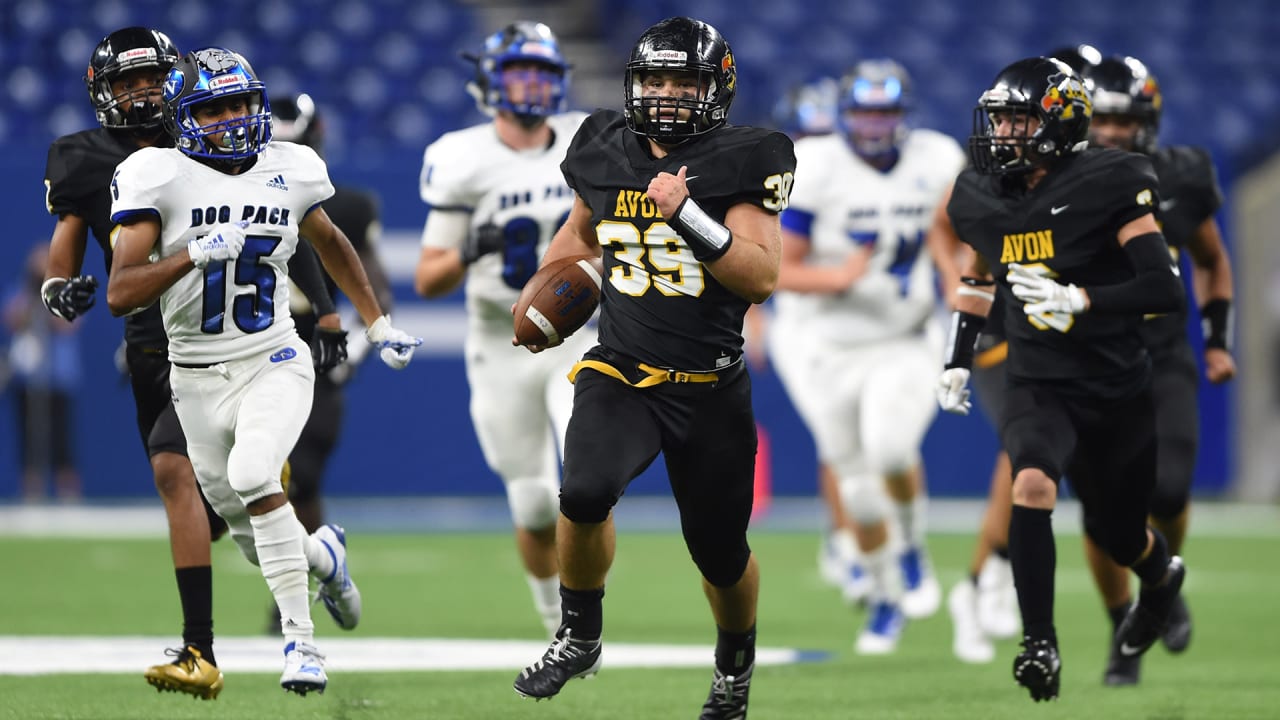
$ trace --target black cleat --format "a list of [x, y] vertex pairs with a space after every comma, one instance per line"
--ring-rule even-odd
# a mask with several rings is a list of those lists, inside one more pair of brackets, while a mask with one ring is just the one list
[[748, 696], [754, 667], [754, 662], [738, 676], [724, 675], [719, 669], [715, 670], [711, 689], [698, 720], [745, 720], [747, 716]]
[[1159, 586], [1145, 587], [1140, 591], [1138, 601], [1128, 612], [1116, 633], [1119, 654], [1128, 657], [1137, 657], [1146, 652], [1161, 636], [1165, 629], [1186, 574], [1185, 568], [1180, 557], [1172, 556], [1165, 579]]
[[1141, 655], [1126, 655], [1121, 652], [1120, 647], [1119, 635], [1118, 630], [1112, 639], [1108, 661], [1104, 674], [1104, 685], [1116, 687], [1137, 685], [1140, 679]]
[[571, 638], [571, 629], [564, 626], [541, 659], [523, 670], [514, 682], [514, 689], [521, 696], [538, 700], [555, 696], [570, 679], [594, 676], [601, 667], [601, 641], [578, 641]]
[[1026, 636], [1021, 643], [1024, 649], [1015, 659], [1013, 665], [1013, 674], [1016, 681], [1028, 689], [1034, 702], [1052, 700], [1058, 697], [1060, 685], [1061, 661], [1057, 648], [1053, 641], [1042, 639], [1034, 640]]
[[1180, 653], [1186, 650], [1191, 639], [1192, 625], [1188, 607], [1183, 596], [1179, 593], [1174, 602], [1166, 625], [1160, 639], [1171, 653]]

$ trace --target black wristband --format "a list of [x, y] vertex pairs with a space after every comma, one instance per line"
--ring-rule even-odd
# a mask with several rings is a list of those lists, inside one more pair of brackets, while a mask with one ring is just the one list
[[956, 311], [952, 313], [948, 344], [948, 353], [944, 367], [948, 369], [957, 368], [971, 369], [976, 351], [976, 347], [980, 334], [986, 323], [986, 317], [962, 311]]
[[702, 263], [712, 262], [724, 255], [732, 244], [732, 233], [727, 227], [711, 218], [692, 198], [687, 196], [668, 223], [683, 238], [697, 260]]
[[1218, 298], [1210, 300], [1201, 308], [1202, 326], [1205, 347], [1228, 350], [1230, 346], [1231, 300]]

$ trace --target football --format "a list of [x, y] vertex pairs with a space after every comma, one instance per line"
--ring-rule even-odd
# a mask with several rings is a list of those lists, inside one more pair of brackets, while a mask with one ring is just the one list
[[518, 345], [557, 346], [589, 320], [599, 303], [603, 270], [601, 258], [591, 255], [580, 255], [558, 259], [540, 268], [524, 287], [514, 308], [514, 331]]

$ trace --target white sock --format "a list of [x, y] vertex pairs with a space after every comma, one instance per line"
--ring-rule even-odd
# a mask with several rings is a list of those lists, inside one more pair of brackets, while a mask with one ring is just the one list
[[862, 559], [865, 568], [873, 583], [872, 597], [885, 600], [895, 605], [900, 605], [904, 594], [904, 582], [897, 552], [893, 550], [891, 542], [886, 542], [873, 550], [863, 550]]
[[911, 547], [924, 548], [926, 530], [927, 498], [921, 494], [906, 502], [895, 502], [894, 504], [904, 541]]
[[314, 627], [310, 614], [307, 558], [304, 550], [305, 530], [297, 519], [292, 506], [287, 503], [281, 507], [264, 514], [250, 517], [261, 571], [281, 613], [282, 632], [286, 641], [312, 643]]
[[538, 578], [526, 572], [526, 578], [533, 596], [535, 607], [544, 624], [552, 634], [557, 630], [561, 620], [561, 600], [559, 592], [559, 578], [557, 574], [547, 578]]
[[312, 535], [306, 535], [304, 539], [304, 551], [310, 574], [320, 580], [331, 576], [335, 569], [335, 559], [326, 546]]

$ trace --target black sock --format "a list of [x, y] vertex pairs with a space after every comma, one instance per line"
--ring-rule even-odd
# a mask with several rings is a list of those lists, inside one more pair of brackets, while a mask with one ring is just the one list
[[216, 665], [213, 652], [212, 579], [211, 566], [176, 568], [175, 572], [184, 619], [183, 636], [184, 646], [192, 645], [199, 649], [205, 660]]
[[562, 626], [572, 629], [572, 638], [576, 640], [596, 641], [600, 639], [602, 632], [602, 599], [604, 595], [604, 588], [589, 590], [574, 590], [567, 588], [562, 584], [559, 589], [562, 602]]
[[1056, 551], [1050, 517], [1052, 511], [1013, 505], [1009, 533], [1009, 554], [1025, 635], [1032, 639], [1048, 639], [1056, 643], [1056, 632], [1053, 624]]
[[717, 639], [715, 651], [715, 659], [716, 667], [723, 675], [738, 676], [754, 663], [755, 653], [756, 629], [754, 624], [750, 629], [744, 632], [731, 632], [717, 626]]
[[1112, 636], [1117, 631], [1128, 611], [1130, 606], [1130, 602], [1125, 602], [1118, 606], [1106, 609], [1112, 624]]
[[1131, 567], [1142, 581], [1144, 587], [1150, 587], [1158, 585], [1165, 579], [1170, 559], [1167, 543], [1162, 533], [1154, 528], [1148, 528], [1155, 539], [1150, 552], [1146, 558], [1135, 563]]

